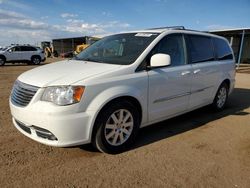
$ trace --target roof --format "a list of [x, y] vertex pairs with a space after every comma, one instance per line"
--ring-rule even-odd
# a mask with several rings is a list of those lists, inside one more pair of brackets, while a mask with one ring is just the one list
[[87, 36], [83, 36], [81, 37], [73, 37], [65, 38], [61, 38], [51, 39], [54, 40], [70, 40], [75, 39], [76, 40], [81, 39], [79, 40], [84, 39], [84, 41]]
[[215, 35], [212, 33], [210, 33], [206, 31], [202, 31], [196, 30], [186, 29], [182, 26], [176, 26], [172, 27], [164, 27], [156, 28], [141, 30], [126, 32], [129, 33], [156, 33], [171, 32], [171, 33], [176, 32], [190, 34], [197, 34], [211, 36], [221, 38], [219, 37], [221, 36]]

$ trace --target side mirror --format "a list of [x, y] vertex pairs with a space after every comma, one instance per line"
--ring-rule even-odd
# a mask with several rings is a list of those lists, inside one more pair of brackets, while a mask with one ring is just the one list
[[11, 53], [12, 51], [12, 49], [9, 49], [8, 52]]
[[171, 63], [171, 59], [169, 55], [168, 54], [164, 54], [158, 53], [160, 54], [156, 54], [151, 57], [150, 63], [150, 67], [154, 68], [155, 67], [160, 67], [169, 66]]

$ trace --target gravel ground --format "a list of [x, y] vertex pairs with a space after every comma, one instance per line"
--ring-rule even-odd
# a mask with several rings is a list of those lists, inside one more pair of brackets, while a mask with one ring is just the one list
[[0, 187], [115, 187], [228, 187], [250, 187], [250, 74], [237, 73], [236, 88], [230, 97], [227, 107], [223, 112], [215, 113], [209, 108], [203, 108], [176, 118], [162, 122], [140, 130], [135, 146], [128, 151], [117, 155], [102, 154], [93, 149], [90, 145], [68, 148], [54, 148], [37, 143], [19, 133], [12, 125], [8, 102], [8, 98], [14, 81], [20, 73], [35, 67], [24, 65], [10, 65], [0, 67]]

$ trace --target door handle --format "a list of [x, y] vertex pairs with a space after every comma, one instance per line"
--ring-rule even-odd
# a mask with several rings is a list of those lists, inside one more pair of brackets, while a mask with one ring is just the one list
[[192, 72], [195, 74], [196, 74], [200, 72], [202, 70], [199, 69], [197, 69]]
[[185, 71], [180, 74], [183, 76], [191, 73], [190, 72], [190, 71]]

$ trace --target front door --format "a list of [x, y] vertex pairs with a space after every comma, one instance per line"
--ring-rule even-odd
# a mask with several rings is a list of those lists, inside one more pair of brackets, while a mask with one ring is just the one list
[[11, 48], [7, 51], [6, 56], [7, 61], [11, 61], [20, 60], [21, 53], [20, 48], [19, 46], [16, 46]]
[[167, 36], [161, 40], [153, 50], [151, 55], [158, 53], [162, 53], [170, 55], [171, 61], [171, 65], [167, 67], [160, 68], [156, 68], [152, 70], [148, 71], [149, 83], [148, 106], [148, 118], [150, 122], [151, 122], [163, 119], [185, 111], [188, 107], [189, 97], [190, 97], [192, 70], [192, 66], [187, 64], [187, 62], [184, 38], [182, 34], [172, 34]]

